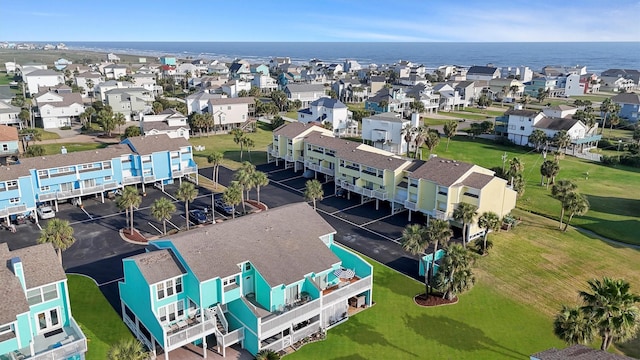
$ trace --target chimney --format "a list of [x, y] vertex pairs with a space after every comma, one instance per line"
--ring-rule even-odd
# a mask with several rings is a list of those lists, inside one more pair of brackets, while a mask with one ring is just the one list
[[412, 113], [411, 116], [411, 126], [415, 128], [419, 127], [420, 125], [420, 115], [417, 113]]
[[20, 282], [22, 287], [26, 290], [26, 285], [24, 276], [23, 267], [22, 263], [19, 257], [14, 257], [9, 260], [9, 266], [10, 270], [14, 273], [15, 276], [17, 276]]

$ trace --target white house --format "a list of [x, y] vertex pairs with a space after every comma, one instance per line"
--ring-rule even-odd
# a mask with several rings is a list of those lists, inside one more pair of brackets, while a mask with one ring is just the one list
[[37, 94], [39, 87], [49, 87], [55, 86], [59, 84], [64, 84], [64, 76], [61, 72], [57, 72], [52, 70], [35, 70], [25, 74], [23, 72], [23, 80], [27, 85], [27, 91], [32, 95]]
[[500, 71], [498, 68], [487, 66], [472, 66], [467, 70], [466, 77], [467, 80], [484, 80], [488, 81], [492, 79], [500, 77]]
[[557, 106], [546, 107], [542, 111], [545, 115], [549, 117], [562, 118], [570, 118], [577, 112], [578, 108], [572, 106], [566, 105], [555, 105]]
[[253, 115], [254, 105], [254, 97], [243, 97], [241, 98], [227, 98], [209, 99], [208, 104], [208, 112], [212, 114], [214, 123], [214, 131], [228, 131], [234, 128], [237, 128], [249, 120], [251, 115]]
[[0, 125], [20, 126], [20, 120], [18, 116], [21, 110], [20, 108], [16, 107], [4, 102], [0, 101]]
[[251, 82], [251, 85], [259, 88], [263, 93], [268, 93], [277, 90], [278, 86], [276, 79], [270, 76], [256, 74]]
[[310, 103], [321, 98], [325, 96], [325, 90], [323, 84], [289, 84], [285, 87], [284, 91], [288, 99], [292, 101], [299, 100], [302, 102], [302, 106], [305, 107], [309, 106]]
[[132, 74], [132, 83], [137, 87], [141, 87], [151, 92], [155, 95], [159, 95], [163, 93], [163, 89], [162, 86], [157, 85], [155, 75], [153, 74], [140, 73]]
[[210, 64], [209, 65], [207, 69], [209, 74], [229, 75], [229, 69], [226, 65], [226, 64], [216, 61], [215, 61]]
[[528, 138], [534, 129], [533, 125], [542, 118], [545, 117], [543, 113], [536, 111], [522, 109], [522, 106], [518, 104], [516, 107], [505, 112], [505, 116], [508, 116], [508, 139], [518, 145], [525, 145], [529, 144]]
[[331, 124], [334, 135], [338, 136], [353, 135], [357, 134], [357, 122], [351, 120], [351, 115], [346, 105], [339, 101], [328, 97], [323, 97], [315, 101], [311, 102], [309, 108], [303, 109], [298, 111], [298, 121], [305, 123], [316, 122], [326, 124]]
[[436, 92], [440, 94], [440, 109], [446, 111], [450, 111], [465, 106], [466, 102], [462, 97], [457, 90], [454, 89], [451, 85], [447, 84], [438, 84], [432, 89]]
[[251, 83], [246, 81], [238, 80], [232, 80], [227, 82], [221, 86], [223, 93], [232, 98], [238, 97], [240, 91], [244, 90], [248, 92], [251, 88]]
[[140, 124], [141, 132], [144, 136], [151, 135], [165, 134], [171, 138], [183, 137], [188, 141], [190, 128], [187, 122], [187, 117], [181, 113], [173, 109], [166, 109], [159, 114], [155, 115], [140, 115]]
[[112, 53], [108, 53], [106, 56], [107, 63], [108, 62], [113, 62], [115, 63], [120, 62], [121, 59], [116, 54]]
[[125, 65], [114, 64], [110, 64], [103, 67], [103, 71], [105, 78], [110, 79], [119, 79], [119, 78], [127, 75], [128, 67]]
[[36, 103], [38, 110], [37, 114], [42, 118], [43, 129], [57, 128], [71, 125], [72, 120], [77, 118], [85, 111], [81, 94], [77, 93], [58, 93], [53, 91], [49, 91], [35, 96]]
[[288, 57], [273, 57], [269, 62], [269, 67], [272, 72], [273, 72], [277, 69], [282, 65], [287, 64], [291, 64], [291, 59]]
[[223, 94], [212, 94], [206, 91], [201, 91], [187, 96], [186, 101], [187, 111], [189, 114], [196, 113], [202, 114], [204, 112], [209, 112], [209, 100], [214, 99], [218, 99], [227, 98], [227, 96]]
[[400, 113], [386, 112], [363, 118], [362, 123], [362, 138], [364, 142], [377, 148], [397, 154], [403, 154], [407, 152], [408, 146], [401, 131], [407, 126], [411, 126], [411, 122], [402, 118]]
[[574, 96], [583, 95], [586, 93], [585, 84], [580, 81], [581, 75], [575, 74], [570, 74], [565, 77], [564, 83], [564, 96]]
[[106, 93], [111, 90], [116, 89], [126, 89], [138, 87], [136, 85], [130, 82], [125, 81], [107, 80], [109, 81], [102, 82], [98, 84], [94, 87], [95, 97], [102, 101], [106, 101]]
[[[75, 76], [76, 87], [77, 86], [83, 89], [83, 96], [88, 96], [94, 93], [96, 85], [105, 81], [102, 75], [98, 73], [87, 72], [83, 72]], [[89, 79], [92, 83], [91, 89], [88, 84]]]

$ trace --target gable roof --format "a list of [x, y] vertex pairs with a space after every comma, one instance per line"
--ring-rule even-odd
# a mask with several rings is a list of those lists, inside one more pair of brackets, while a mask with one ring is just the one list
[[54, 71], [55, 70], [46, 70], [38, 69], [40, 70], [35, 70], [26, 74], [25, 76], [29, 77], [34, 76], [62, 76], [62, 73]]
[[4, 125], [0, 125], [0, 141], [18, 141], [18, 129], [15, 127], [8, 126]]
[[190, 144], [184, 137], [172, 138], [165, 134], [157, 134], [159, 135], [131, 137], [122, 141], [123, 144], [128, 144], [131, 149], [140, 155], [147, 155], [155, 153], [155, 152], [180, 150], [180, 148], [190, 146]]
[[384, 113], [380, 113], [365, 117], [364, 119], [368, 119], [380, 121], [395, 122], [400, 123], [411, 122], [408, 120], [404, 119], [400, 116], [396, 116], [400, 114], [391, 112], [386, 112]]
[[640, 94], [632, 93], [621, 93], [611, 98], [612, 101], [616, 103], [631, 104], [640, 104]]
[[121, 156], [122, 155], [131, 153], [130, 149], [126, 146], [118, 144], [116, 145], [112, 145], [102, 149], [90, 150], [75, 152], [72, 154], [58, 154], [27, 158], [20, 159], [20, 163], [11, 167], [23, 167], [29, 170], [35, 169], [36, 170], [90, 163], [110, 160]]
[[285, 122], [284, 124], [273, 130], [273, 135], [281, 135], [288, 138], [294, 138], [300, 135], [305, 131], [311, 128], [314, 128], [321, 132], [322, 127], [310, 123], [294, 122], [289, 123]]
[[424, 179], [431, 181], [443, 186], [450, 186], [457, 182], [460, 178], [474, 166], [473, 164], [446, 159], [445, 158], [433, 157], [427, 161], [411, 173], [409, 176], [413, 178]]
[[209, 104], [214, 105], [212, 106], [219, 105], [223, 105], [244, 104], [253, 104], [255, 100], [254, 99], [253, 97], [237, 97], [235, 98], [213, 98], [209, 99]]
[[468, 69], [467, 74], [491, 75], [495, 75], [494, 74], [498, 69], [494, 67], [484, 66], [473, 66]]
[[339, 109], [342, 108], [347, 108], [347, 106], [338, 100], [337, 99], [333, 99], [329, 97], [322, 97], [310, 103], [311, 106], [321, 106], [327, 108]]
[[250, 261], [270, 286], [293, 283], [302, 279], [307, 275], [329, 269], [341, 261], [319, 238], [336, 231], [306, 203], [302, 202], [276, 208], [228, 221], [212, 226], [177, 235], [170, 240], [200, 282], [218, 277], [223, 278], [239, 273], [241, 264]]
[[10, 104], [0, 101], [0, 113], [19, 113], [21, 110], [21, 108], [13, 106]]
[[559, 105], [557, 105], [549, 107], [550, 110], [555, 110], [562, 111], [573, 110], [577, 108], [572, 106], [561, 104]]
[[511, 115], [529, 117], [534, 117], [538, 115], [540, 113], [537, 111], [532, 110], [516, 109], [510, 109], [505, 112], [505, 115]]
[[320, 84], [288, 84], [285, 88], [285, 90], [287, 90], [291, 93], [312, 92], [324, 92], [324, 85]]
[[3, 286], [3, 290], [0, 294], [0, 324], [6, 324], [16, 320], [16, 316], [29, 311], [29, 306], [26, 299], [25, 293], [18, 278], [9, 267], [11, 266], [9, 260], [13, 257], [6, 243], [2, 243], [0, 246], [0, 259], [6, 266], [0, 267], [0, 282]]
[[581, 120], [566, 118], [544, 117], [537, 122], [532, 126], [535, 128], [547, 129], [552, 130], [556, 130], [560, 131], [564, 130], [568, 131], [577, 123]]
[[473, 172], [462, 181], [463, 185], [476, 189], [481, 189], [494, 179], [494, 176]]
[[176, 258], [171, 250], [162, 249], [133, 256], [127, 259], [134, 260], [148, 284], [154, 284], [164, 280], [176, 277], [186, 273], [186, 272], [181, 263]]
[[66, 280], [66, 275], [58, 259], [58, 257], [53, 247], [50, 243], [45, 243], [14, 250], [10, 252], [10, 257], [19, 257], [23, 265], [23, 270], [25, 278], [26, 288], [32, 288], [37, 287], [56, 282]]
[[60, 101], [37, 101], [37, 106], [41, 107], [46, 105], [54, 107], [67, 107], [74, 104], [84, 105], [81, 94], [79, 93], [54, 93], [63, 99]]

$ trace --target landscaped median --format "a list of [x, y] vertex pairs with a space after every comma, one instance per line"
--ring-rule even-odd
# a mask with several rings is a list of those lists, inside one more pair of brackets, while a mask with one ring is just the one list
[[72, 312], [74, 318], [84, 333], [87, 339], [88, 350], [86, 354], [86, 360], [105, 360], [110, 346], [122, 339], [131, 338], [133, 337], [131, 333], [117, 313], [108, 302], [94, 281], [90, 278], [80, 275], [73, 275], [71, 274], [67, 276], [69, 293]]

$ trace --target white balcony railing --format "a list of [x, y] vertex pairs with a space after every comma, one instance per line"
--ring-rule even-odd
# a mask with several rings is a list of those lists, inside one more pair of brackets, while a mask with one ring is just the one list
[[281, 350], [284, 346], [283, 339], [279, 339], [275, 341], [266, 345], [260, 347], [261, 350], [272, 350], [277, 352]]
[[295, 343], [317, 332], [321, 329], [319, 320], [318, 321], [292, 333], [292, 342]]
[[342, 287], [332, 291], [323, 297], [323, 304], [327, 305], [339, 300], [346, 299], [357, 295], [372, 288], [372, 278], [373, 277], [369, 276], [353, 282], [348, 285]]
[[230, 332], [226, 334], [221, 337], [223, 341], [222, 342], [223, 347], [227, 347], [237, 343], [243, 340], [244, 338], [244, 330], [245, 329], [241, 328]]
[[148, 176], [144, 176], [143, 181], [144, 179], [144, 183], [147, 183], [154, 182], [156, 179], [155, 175], [150, 175]]
[[373, 193], [373, 197], [377, 198], [381, 200], [387, 200], [388, 198], [388, 194], [386, 191], [374, 190]]
[[58, 342], [56, 346], [61, 345], [53, 349], [38, 353], [28, 359], [39, 360], [52, 360], [72, 358], [76, 355], [86, 354], [87, 350], [87, 345], [86, 338], [73, 318], [70, 319], [71, 331], [68, 332], [78, 338], [64, 343], [64, 341]]
[[123, 182], [123, 185], [137, 184], [142, 182], [142, 177], [140, 176], [131, 176], [123, 179], [122, 184]]
[[316, 299], [300, 306], [294, 308], [282, 314], [278, 315], [273, 314], [269, 315], [267, 319], [261, 317], [261, 333], [265, 334], [286, 324], [291, 324], [305, 320], [315, 315], [320, 313], [320, 300]]
[[289, 162], [293, 162], [294, 160], [293, 156], [288, 154], [286, 155], [285, 156], [285, 160]]
[[332, 176], [334, 176], [335, 172], [334, 169], [329, 168], [321, 166], [320, 167], [319, 171], [324, 174]]
[[417, 203], [414, 203], [408, 200], [404, 202], [405, 209], [406, 207], [408, 210], [417, 211], [418, 205]]
[[205, 310], [204, 315], [196, 318], [196, 322], [181, 329], [175, 332], [167, 334], [167, 341], [168, 351], [187, 344], [203, 337], [214, 333], [217, 328], [216, 325], [216, 316], [210, 317]]

